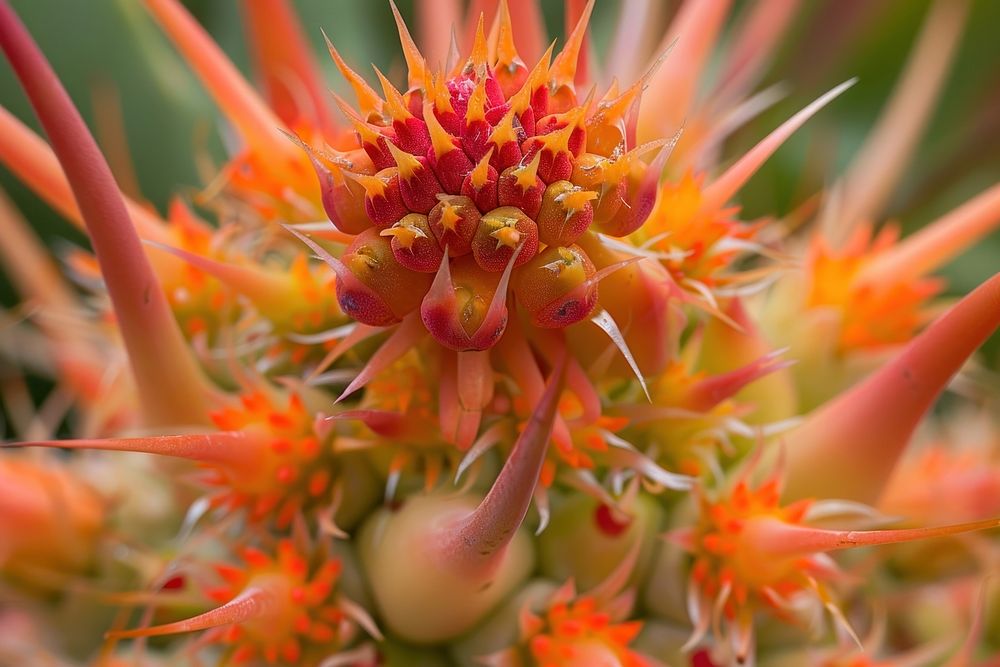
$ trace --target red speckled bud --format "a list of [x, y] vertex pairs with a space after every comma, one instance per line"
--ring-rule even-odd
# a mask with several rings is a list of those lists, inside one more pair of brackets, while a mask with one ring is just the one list
[[520, 145], [525, 138], [523, 129], [519, 129], [519, 121], [515, 127], [515, 113], [512, 108], [502, 117], [493, 129], [487, 141], [487, 146], [493, 149], [491, 163], [498, 171], [502, 171], [519, 163], [522, 157]]
[[498, 192], [498, 203], [505, 207], [511, 206], [521, 209], [528, 217], [533, 218], [538, 214], [545, 185], [537, 175], [541, 156], [537, 154], [528, 164], [507, 168], [499, 177], [497, 186]]
[[636, 159], [629, 160], [627, 175], [622, 181], [628, 187], [623, 204], [611, 220], [600, 226], [601, 231], [611, 235], [621, 237], [630, 234], [640, 228], [649, 216], [655, 204], [660, 176], [671, 146], [664, 146], [658, 155], [648, 166], [640, 160]]
[[547, 245], [571, 245], [588, 229], [594, 218], [592, 203], [597, 197], [597, 192], [585, 190], [568, 181], [563, 180], [555, 182], [548, 186], [543, 194], [540, 210], [536, 217], [540, 240]]
[[483, 216], [478, 225], [472, 243], [472, 252], [478, 265], [487, 271], [496, 272], [503, 271], [517, 247], [521, 247], [515, 266], [521, 266], [536, 255], [538, 247], [538, 231], [535, 222], [519, 209], [512, 207], [500, 207]]
[[519, 303], [530, 315], [534, 325], [543, 328], [562, 328], [577, 322], [589, 316], [597, 302], [598, 290], [596, 282], [592, 280], [596, 272], [593, 263], [579, 246], [572, 245], [567, 247], [549, 247], [523, 266], [514, 278], [513, 285]]
[[497, 171], [490, 164], [490, 160], [495, 148], [491, 147], [473, 170], [466, 178], [462, 185], [462, 195], [471, 198], [480, 211], [489, 211], [498, 206], [497, 185], [498, 178]]
[[340, 259], [353, 280], [345, 280], [339, 274], [336, 286], [338, 302], [345, 314], [362, 323], [374, 326], [385, 326], [397, 322], [418, 307], [431, 282], [431, 275], [411, 272], [397, 262], [388, 239], [380, 236], [378, 231], [370, 228], [356, 237]]
[[397, 168], [393, 167], [379, 171], [373, 176], [345, 173], [345, 175], [359, 183], [365, 189], [365, 210], [372, 223], [380, 229], [387, 228], [409, 212], [402, 199]]
[[401, 199], [406, 207], [411, 211], [426, 214], [437, 204], [437, 195], [441, 193], [441, 188], [425, 157], [412, 155], [401, 150], [390, 143], [389, 147], [397, 166]]
[[469, 158], [462, 149], [462, 145], [460, 140], [450, 135], [438, 122], [430, 105], [425, 105], [425, 115], [431, 138], [431, 145], [427, 153], [428, 159], [440, 183], [448, 194], [460, 194], [462, 184], [466, 177], [473, 169], [473, 164]]
[[329, 168], [321, 162], [310, 151], [309, 156], [319, 181], [322, 205], [328, 217], [337, 229], [348, 234], [358, 234], [372, 225], [371, 221], [365, 210], [365, 190], [360, 184], [353, 180], [345, 178], [341, 169], [336, 166]]
[[443, 251], [432, 234], [428, 222], [427, 216], [415, 213], [411, 213], [400, 220], [391, 227], [380, 232], [381, 237], [391, 237], [391, 246], [393, 254], [399, 264], [413, 271], [424, 273], [435, 273], [438, 269], [443, 255]]
[[429, 213], [428, 220], [430, 228], [440, 247], [447, 248], [450, 257], [457, 257], [470, 253], [472, 241], [482, 216], [472, 200], [464, 196], [440, 195], [438, 204]]

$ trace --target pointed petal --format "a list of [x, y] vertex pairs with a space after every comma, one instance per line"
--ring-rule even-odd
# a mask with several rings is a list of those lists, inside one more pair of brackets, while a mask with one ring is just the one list
[[1000, 325], [1000, 273], [968, 295], [912, 341], [891, 361], [866, 379], [808, 416], [804, 423], [787, 437], [788, 469], [786, 497], [795, 499], [807, 496], [844, 498], [872, 504], [877, 500], [919, 421], [964, 362]]
[[810, 118], [827, 104], [856, 83], [857, 79], [852, 79], [837, 86], [820, 97], [790, 118], [749, 151], [725, 172], [702, 190], [701, 211], [715, 211], [723, 207], [777, 149], [798, 129]]
[[257, 619], [275, 612], [274, 608], [278, 603], [276, 599], [276, 592], [264, 587], [251, 587], [224, 605], [189, 619], [152, 627], [108, 632], [106, 636], [114, 639], [158, 636], [203, 630]]
[[147, 259], [110, 171], [87, 128], [53, 71], [11, 8], [0, 3], [0, 35], [2, 46], [51, 141], [88, 227], [127, 350], [147, 418], [156, 424], [189, 424], [206, 422], [208, 386], [186, 344]]

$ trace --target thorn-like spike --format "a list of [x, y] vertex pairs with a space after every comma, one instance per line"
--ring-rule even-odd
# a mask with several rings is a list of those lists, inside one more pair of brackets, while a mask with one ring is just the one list
[[408, 84], [411, 89], [417, 89], [422, 87], [426, 79], [426, 66], [425, 61], [410, 33], [394, 1], [390, 0], [390, 3], [408, 70]]
[[110, 170], [82, 119], [56, 76], [25, 28], [8, 4], [0, 5], [0, 43], [50, 139], [87, 226], [114, 309], [147, 418], [153, 423], [166, 425], [205, 423], [207, 419], [207, 400], [211, 391], [185, 342], [146, 256]]
[[373, 67], [380, 82], [385, 98], [384, 110], [393, 121], [402, 122], [412, 117], [412, 116], [402, 95], [384, 75], [377, 67]]
[[484, 122], [486, 119], [486, 77], [481, 77], [476, 84], [468, 100], [467, 111], [465, 117], [465, 121], [467, 125], [477, 121]]
[[489, 170], [490, 162], [496, 146], [491, 146], [487, 152], [472, 171], [470, 175], [472, 185], [478, 190], [485, 186], [489, 176]]
[[856, 83], [857, 79], [853, 78], [835, 87], [794, 115], [756, 145], [725, 172], [709, 185], [704, 188], [700, 207], [702, 211], [715, 211], [723, 207], [773, 153], [798, 129], [810, 118], [822, 108]]
[[496, 59], [498, 66], [523, 65], [515, 45], [513, 25], [507, 0], [501, 0], [498, 9], [498, 33], [496, 51]]
[[427, 126], [435, 156], [439, 160], [449, 153], [458, 149], [455, 138], [442, 127], [429, 103], [425, 103], [424, 108], [424, 118]]
[[363, 143], [377, 146], [382, 135], [372, 126], [358, 115], [350, 104], [338, 95], [332, 92], [332, 95], [338, 107], [356, 130], [360, 138]]
[[891, 361], [863, 381], [815, 411], [788, 438], [788, 497], [793, 499], [807, 496], [838, 497], [869, 503], [876, 501], [920, 420], [965, 361], [1000, 325], [1000, 274], [996, 274], [969, 294], [912, 341]]
[[380, 372], [397, 360], [410, 349], [424, 336], [425, 332], [418, 315], [414, 314], [403, 319], [399, 325], [388, 338], [371, 357], [363, 368], [335, 401], [340, 402], [349, 395], [362, 388]]
[[480, 13], [477, 25], [473, 44], [469, 58], [466, 65], [466, 70], [474, 72], [479, 76], [484, 76], [488, 60], [488, 44], [484, 27], [485, 19], [484, 15]]
[[537, 174], [541, 158], [541, 150], [539, 150], [528, 164], [515, 168], [514, 173], [517, 185], [521, 188], [522, 193], [536, 186]]
[[582, 48], [586, 38], [589, 21], [595, 4], [595, 0], [589, 0], [582, 13], [573, 31], [569, 36], [563, 49], [553, 62], [549, 77], [556, 87], [563, 86], [573, 87]]
[[514, 94], [509, 100], [510, 106], [517, 114], [521, 114], [530, 106], [532, 95], [537, 88], [546, 85], [549, 75], [549, 69], [555, 45], [553, 41], [530, 73], [519, 91]]
[[398, 168], [400, 178], [406, 180], [412, 179], [415, 173], [419, 170], [423, 168], [420, 162], [415, 156], [396, 147], [393, 142], [389, 141], [386, 144]]
[[[381, 114], [384, 102], [381, 98], [358, 73], [351, 69], [334, 46], [324, 31], [323, 36], [330, 55], [341, 74], [353, 90], [358, 101], [358, 105], [364, 115]], [[345, 105], [339, 102], [339, 106], [343, 109]], [[349, 115], [345, 110], [345, 115]]]
[[452, 531], [442, 536], [444, 554], [451, 557], [455, 562], [474, 567], [490, 563], [502, 553], [522, 523], [535, 490], [551, 436], [564, 381], [566, 358], [565, 353], [556, 361], [543, 394], [490, 491], [473, 513]]
[[157, 626], [129, 630], [109, 631], [106, 636], [111, 639], [118, 639], [159, 636], [197, 631], [260, 619], [274, 613], [277, 603], [276, 592], [265, 586], [254, 586], [247, 589], [232, 600], [219, 607], [192, 618]]
[[125, 438], [54, 440], [43, 440], [4, 444], [3, 447], [36, 447], [145, 453], [229, 466], [239, 466], [248, 464], [253, 457], [250, 448], [254, 446], [256, 441], [249, 433], [240, 431], [225, 431], [214, 433], [156, 436]]

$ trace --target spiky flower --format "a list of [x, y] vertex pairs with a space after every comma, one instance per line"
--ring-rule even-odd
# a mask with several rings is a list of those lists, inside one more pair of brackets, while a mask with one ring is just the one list
[[[689, 0], [660, 35], [652, 3], [624, 3], [614, 48], [597, 60], [587, 32], [595, 0], [566, 2], [566, 40], [546, 48], [539, 7], [526, 1], [476, 2], [466, 18], [455, 3], [418, 2], [420, 48], [391, 1], [407, 71], [363, 74], [327, 39], [329, 55], [354, 100], [328, 94], [288, 1], [250, 0], [243, 5], [264, 95], [259, 95], [177, 0], [146, 0], [144, 5], [211, 93], [238, 139], [227, 162], [194, 198], [179, 187], [166, 216], [126, 196], [55, 74], [7, 1], [0, 0], [0, 43], [50, 142], [0, 109], [0, 159], [42, 198], [87, 233], [91, 245], [64, 257], [72, 286], [15, 209], [0, 198], [0, 256], [30, 315], [10, 324], [12, 361], [55, 380], [54, 396], [32, 414], [16, 389], [2, 392], [14, 435], [0, 462], [0, 663], [110, 666], [119, 664], [604, 666], [770, 664], [889, 664], [879, 654], [971, 665], [988, 651], [990, 589], [981, 578], [998, 563], [998, 424], [989, 415], [966, 453], [947, 437], [921, 452], [908, 444], [938, 396], [1000, 323], [1000, 274], [945, 309], [934, 270], [1000, 225], [999, 185], [907, 238], [876, 218], [930, 110], [965, 19], [965, 2], [936, 1], [888, 115], [843, 179], [786, 222], [746, 217], [733, 200], [753, 174], [800, 127], [854, 84], [837, 84], [723, 168], [719, 150], [727, 134], [769, 103], [754, 87], [797, 3], [765, 2], [746, 8], [716, 86], [700, 97], [698, 82], [728, 12], [727, 1]], [[988, 410], [997, 398], [964, 375], [965, 388]], [[815, 217], [806, 235], [791, 228]]]

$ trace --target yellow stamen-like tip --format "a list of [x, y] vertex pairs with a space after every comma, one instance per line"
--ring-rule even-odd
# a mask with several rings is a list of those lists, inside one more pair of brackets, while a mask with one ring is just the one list
[[390, 237], [395, 238], [401, 248], [409, 251], [417, 238], [427, 238], [426, 233], [422, 230], [407, 222], [401, 220], [391, 227], [380, 232], [380, 236]]
[[504, 246], [511, 248], [515, 248], [520, 241], [521, 234], [513, 225], [517, 219], [510, 219], [510, 225], [503, 225], [491, 232], [491, 236], [497, 240], [497, 248]]
[[473, 91], [468, 100], [468, 104], [465, 119], [467, 123], [475, 121], [485, 121], [486, 104], [485, 77], [481, 77], [477, 83]]
[[490, 160], [494, 151], [494, 147], [490, 147], [487, 153], [478, 163], [471, 173], [470, 177], [472, 185], [478, 190], [482, 188], [486, 184], [488, 177], [488, 169]]
[[344, 176], [353, 180], [361, 185], [365, 190], [367, 195], [372, 198], [385, 196], [385, 192], [388, 184], [388, 180], [376, 175], [374, 176], [343, 171]]
[[555, 201], [561, 205], [563, 209], [570, 213], [574, 213], [584, 208], [587, 203], [594, 200], [598, 197], [597, 193], [592, 191], [576, 188], [573, 190], [565, 192], [555, 197]]
[[425, 103], [424, 108], [424, 119], [428, 129], [435, 155], [439, 160], [445, 155], [452, 151], [457, 150], [455, 140], [441, 125], [434, 112], [433, 106], [429, 103]]
[[498, 146], [502, 146], [508, 143], [517, 141], [517, 135], [513, 125], [514, 116], [516, 112], [513, 106], [501, 119], [495, 127], [488, 138], [488, 142]]
[[445, 202], [442, 208], [441, 213], [440, 223], [444, 229], [450, 232], [454, 232], [456, 230], [457, 224], [461, 219], [457, 206], [450, 202]]
[[529, 164], [515, 168], [513, 172], [517, 183], [523, 192], [536, 185], [537, 172], [540, 164], [541, 151], [538, 151]]
[[400, 149], [394, 145], [392, 141], [387, 141], [386, 144], [399, 170], [399, 174], [402, 179], [409, 181], [418, 170], [422, 168], [421, 164], [415, 156]]

